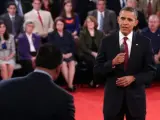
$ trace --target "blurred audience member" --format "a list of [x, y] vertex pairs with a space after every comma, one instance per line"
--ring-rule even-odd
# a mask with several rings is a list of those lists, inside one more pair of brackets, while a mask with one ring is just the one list
[[1, 0], [0, 9], [0, 15], [6, 12], [6, 9], [4, 9], [8, 6], [8, 2], [14, 2], [15, 3], [17, 7], [17, 11], [18, 15], [22, 16], [26, 13], [32, 9], [32, 4], [31, 6], [32, 1], [31, 3], [32, 0]]
[[14, 37], [7, 32], [7, 28], [4, 21], [0, 21], [0, 69], [1, 69], [0, 71], [2, 79], [5, 80], [10, 79], [12, 76], [15, 64], [15, 46]]
[[96, 18], [92, 16], [88, 16], [85, 21], [84, 25], [84, 29], [80, 32], [80, 36], [79, 40], [80, 46], [80, 51], [81, 51], [80, 55], [83, 60], [87, 65], [90, 70], [93, 70], [94, 65], [95, 61], [96, 56], [97, 58], [97, 53], [102, 39], [104, 38], [104, 33], [99, 30], [97, 30], [98, 23], [97, 22]]
[[157, 75], [156, 80], [160, 80], [160, 31], [159, 24], [160, 20], [157, 15], [152, 15], [149, 17], [148, 26], [148, 27], [142, 30], [142, 34], [150, 39], [151, 41], [154, 53], [155, 62], [156, 62], [158, 70], [157, 71]]
[[127, 0], [127, 4], [126, 5], [127, 7], [131, 7], [137, 10], [138, 16], [138, 22], [139, 20], [137, 27], [136, 25], [136, 29], [140, 29], [140, 30], [146, 27], [147, 27], [147, 23], [144, 13], [138, 10], [137, 7], [137, 0]]
[[65, 0], [63, 6], [64, 4], [63, 8], [63, 12], [62, 10], [61, 16], [64, 18], [65, 22], [65, 29], [71, 33], [74, 39], [78, 39], [78, 35], [80, 30], [80, 21], [79, 16], [75, 13], [74, 12], [72, 8], [72, 1], [70, 0]]
[[5, 23], [7, 28], [7, 30], [9, 33], [10, 34], [11, 34], [16, 38], [20, 33], [21, 32], [23, 31], [23, 21], [24, 23], [23, 17], [19, 16], [16, 12], [17, 8], [15, 3], [13, 2], [9, 2], [7, 8], [7, 10], [8, 12], [2, 15], [1, 18]]
[[51, 43], [61, 50], [61, 51], [63, 55], [63, 61], [61, 70], [64, 77], [68, 85], [68, 88], [67, 88], [70, 92], [74, 92], [76, 88], [75, 87], [74, 85], [73, 87], [73, 83], [75, 72], [75, 61], [74, 57], [75, 51], [75, 46], [73, 38], [70, 32], [69, 32], [65, 30], [64, 31], [64, 27], [65, 23], [63, 18], [62, 17], [58, 17], [57, 19], [56, 17], [55, 24], [55, 31], [50, 33], [48, 36], [48, 40], [50, 44]]
[[160, 0], [138, 0], [138, 8], [142, 11], [144, 12], [146, 18], [148, 18], [151, 14], [155, 14], [160, 11]]
[[18, 51], [19, 61], [22, 67], [23, 75], [27, 75], [28, 73], [32, 72], [34, 67], [35, 67], [35, 61], [37, 52], [40, 46], [40, 36], [37, 35], [33, 33], [33, 28], [34, 30], [35, 24], [31, 21], [26, 21], [24, 25], [24, 28], [25, 32], [19, 36], [18, 41]]
[[47, 40], [47, 37], [49, 32], [53, 31], [53, 20], [51, 15], [50, 12], [46, 11], [40, 9], [42, 4], [41, 1], [42, 0], [33, 0], [32, 6], [33, 4], [33, 10], [25, 14], [25, 20], [29, 20], [32, 19], [34, 21], [35, 25], [34, 31], [32, 32], [36, 33], [42, 37], [42, 41], [44, 44]]
[[126, 6], [126, 4], [127, 0], [107, 0], [106, 4], [108, 9], [110, 9], [114, 11], [115, 11], [116, 15], [119, 16], [119, 14], [120, 10]]
[[53, 7], [55, 7], [52, 1], [50, 0], [42, 0], [42, 4], [41, 9], [44, 10], [45, 10], [51, 13], [52, 17], [55, 18], [56, 17], [55, 13], [55, 9], [57, 9]]
[[117, 24], [117, 20], [115, 12], [111, 10], [106, 9], [106, 4], [105, 6], [106, 2], [105, 0], [98, 0], [97, 3], [97, 10], [95, 10], [91, 11], [87, 14], [93, 16], [96, 18], [97, 18], [98, 26], [98, 30], [102, 31], [102, 33], [103, 31], [105, 35], [108, 35], [116, 31]]

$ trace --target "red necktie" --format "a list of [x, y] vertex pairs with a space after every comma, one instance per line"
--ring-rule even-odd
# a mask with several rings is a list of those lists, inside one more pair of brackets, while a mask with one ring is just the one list
[[43, 28], [43, 24], [42, 19], [40, 15], [39, 11], [37, 11], [38, 17], [39, 20]]
[[125, 55], [124, 68], [126, 70], [128, 66], [128, 60], [129, 56], [128, 51], [128, 46], [126, 41], [129, 39], [126, 37], [122, 38], [124, 39], [124, 42], [123, 43], [125, 48], [125, 52], [126, 54]]
[[148, 9], [147, 7], [148, 11], [148, 18], [152, 13], [152, 5], [151, 0], [149, 0], [148, 5]]

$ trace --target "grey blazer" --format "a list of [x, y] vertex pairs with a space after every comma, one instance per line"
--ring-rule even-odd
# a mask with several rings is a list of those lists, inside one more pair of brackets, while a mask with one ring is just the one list
[[[112, 33], [116, 31], [117, 27], [117, 20], [115, 12], [111, 10], [107, 9], [105, 9], [104, 20], [104, 24], [103, 29], [105, 34], [107, 35]], [[97, 19], [98, 15], [97, 17], [97, 10], [92, 10], [94, 11], [91, 11], [87, 14], [93, 16]]]
[[10, 39], [6, 40], [6, 43], [7, 49], [2, 49], [2, 41], [0, 41], [0, 57], [6, 57], [13, 53], [17, 53], [15, 51], [15, 45], [14, 36], [10, 35], [9, 34], [9, 38]]

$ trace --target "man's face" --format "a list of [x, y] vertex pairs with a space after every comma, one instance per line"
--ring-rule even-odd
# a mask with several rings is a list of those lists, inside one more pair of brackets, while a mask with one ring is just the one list
[[152, 30], [157, 30], [159, 26], [159, 19], [157, 18], [150, 18], [148, 24], [149, 28]]
[[97, 9], [101, 12], [103, 12], [105, 9], [105, 2], [103, 1], [99, 1], [97, 4]]
[[34, 28], [34, 24], [27, 24], [26, 27], [26, 32], [28, 33], [32, 33]]
[[136, 1], [128, 0], [127, 1], [127, 7], [129, 7], [136, 8], [137, 4]]
[[16, 13], [16, 6], [14, 5], [10, 5], [7, 9], [8, 13], [12, 15], [15, 15]]
[[138, 23], [138, 21], [135, 14], [133, 13], [135, 12], [125, 11], [121, 11], [119, 17], [118, 18], [118, 22], [120, 29], [121, 32], [126, 36], [129, 34]]
[[34, 0], [32, 4], [33, 8], [36, 10], [40, 10], [41, 6], [41, 2], [38, 0]]

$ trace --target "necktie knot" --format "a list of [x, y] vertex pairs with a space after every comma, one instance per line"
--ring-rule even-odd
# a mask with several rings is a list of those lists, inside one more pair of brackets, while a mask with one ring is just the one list
[[128, 39], [128, 37], [124, 37], [123, 39], [125, 44]]

